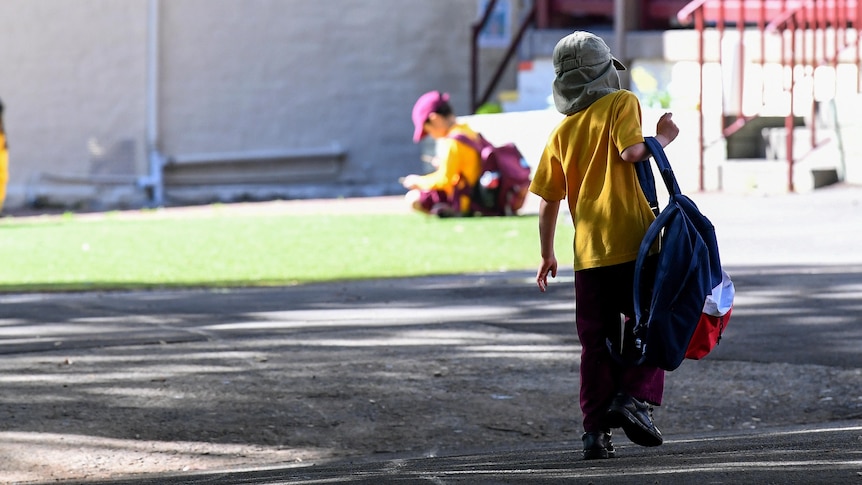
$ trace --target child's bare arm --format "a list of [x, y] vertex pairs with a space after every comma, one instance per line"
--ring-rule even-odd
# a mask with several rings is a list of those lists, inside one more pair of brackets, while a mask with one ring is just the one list
[[557, 272], [557, 268], [558, 264], [555, 256], [554, 243], [554, 239], [557, 219], [560, 205], [560, 201], [548, 201], [544, 199], [540, 200], [539, 214], [539, 229], [541, 253], [542, 261], [537, 273], [536, 281], [540, 291], [544, 292], [548, 284], [548, 276], [555, 277]]
[[[679, 129], [672, 119], [672, 113], [664, 113], [657, 123], [655, 139], [658, 140], [662, 147], [666, 147], [676, 138], [679, 133]], [[620, 154], [622, 159], [628, 162], [635, 163], [646, 159], [651, 155], [645, 143], [639, 143], [624, 149]]]

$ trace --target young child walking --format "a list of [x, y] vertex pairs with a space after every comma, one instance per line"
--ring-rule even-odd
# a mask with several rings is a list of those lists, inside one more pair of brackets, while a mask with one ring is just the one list
[[[554, 246], [554, 238], [561, 201], [566, 198], [574, 226], [575, 320], [581, 347], [580, 378], [580, 404], [583, 415], [584, 459], [606, 458], [615, 456], [611, 429], [621, 427], [631, 441], [642, 446], [656, 446], [662, 444], [662, 435], [651, 419], [653, 407], [661, 404], [664, 385], [664, 370], [650, 366], [626, 366], [614, 360], [607, 347], [607, 339], [619, 339], [621, 322], [633, 319], [633, 283], [634, 263], [647, 228], [655, 217], [640, 187], [634, 163], [650, 157], [642, 132], [640, 104], [634, 93], [621, 89], [618, 72], [626, 67], [613, 56], [603, 39], [588, 32], [574, 32], [558, 42], [553, 53], [554, 72], [553, 95], [556, 109], [566, 116], [551, 133], [536, 170], [530, 190], [541, 198], [539, 212], [541, 262], [536, 279], [540, 291], [546, 291], [549, 275], [555, 278], [558, 267]], [[664, 147], [675, 139], [679, 130], [667, 112], [657, 123], [656, 138]]]

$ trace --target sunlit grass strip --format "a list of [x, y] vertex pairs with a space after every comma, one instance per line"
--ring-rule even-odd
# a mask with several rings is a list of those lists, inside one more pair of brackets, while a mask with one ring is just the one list
[[[30, 291], [285, 285], [324, 281], [533, 269], [539, 263], [537, 217], [438, 219], [412, 214], [395, 215], [225, 215], [197, 216], [181, 219], [152, 217], [79, 220], [73, 216], [42, 221], [5, 219], [0, 222], [0, 291]], [[558, 231], [558, 256], [562, 265], [571, 265], [571, 224], [560, 224]]]

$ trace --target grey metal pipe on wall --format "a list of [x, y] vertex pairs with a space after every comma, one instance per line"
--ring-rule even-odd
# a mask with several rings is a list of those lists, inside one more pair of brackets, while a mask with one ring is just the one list
[[147, 57], [146, 106], [147, 114], [146, 137], [146, 150], [149, 174], [138, 179], [138, 186], [149, 190], [152, 204], [156, 206], [164, 205], [164, 192], [163, 169], [165, 158], [159, 151], [159, 68], [160, 58], [159, 54], [160, 0], [149, 0], [148, 4], [147, 27]]

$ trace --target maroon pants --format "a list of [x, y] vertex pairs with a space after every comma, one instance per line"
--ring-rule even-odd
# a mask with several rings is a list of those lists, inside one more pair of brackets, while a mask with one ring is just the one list
[[422, 208], [425, 212], [430, 212], [435, 205], [442, 204], [451, 204], [451, 201], [446, 192], [439, 190], [427, 190], [420, 192], [419, 203]]
[[619, 340], [622, 322], [634, 318], [633, 299], [633, 284], [634, 262], [610, 266], [577, 271], [575, 277], [576, 324], [579, 338], [582, 347], [580, 367], [580, 403], [584, 418], [583, 425], [586, 432], [605, 430], [604, 417], [612, 399], [617, 392], [624, 392], [640, 400], [644, 400], [656, 405], [661, 405], [664, 385], [664, 370], [651, 366], [626, 366], [613, 359], [607, 347], [606, 339]]

